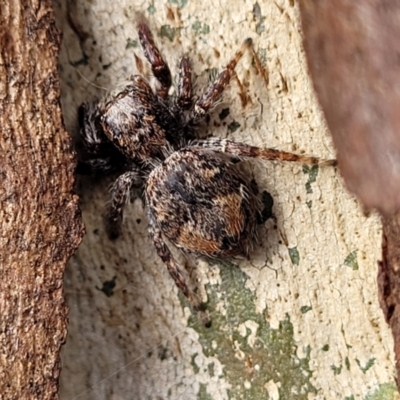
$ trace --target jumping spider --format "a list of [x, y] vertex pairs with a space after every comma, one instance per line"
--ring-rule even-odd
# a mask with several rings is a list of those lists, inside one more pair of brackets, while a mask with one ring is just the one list
[[335, 161], [322, 161], [316, 158], [298, 155], [272, 149], [263, 149], [232, 141], [213, 138], [199, 140], [197, 127], [217, 102], [234, 74], [234, 69], [246, 50], [250, 49], [255, 57], [251, 39], [247, 39], [224, 69], [195, 101], [193, 93], [191, 64], [187, 55], [180, 58], [177, 91], [175, 96], [169, 96], [172, 80], [169, 68], [155, 44], [152, 34], [144, 18], [139, 15], [137, 25], [138, 35], [145, 56], [158, 83], [154, 91], [146, 79], [139, 75], [133, 75], [123, 90], [92, 102], [82, 104], [79, 111], [80, 119], [80, 133], [91, 158], [88, 162], [92, 169], [107, 170], [115, 163], [123, 164], [127, 169], [113, 184], [107, 214], [111, 229], [111, 235], [116, 237], [122, 219], [123, 207], [130, 197], [130, 190], [143, 184], [147, 211], [148, 228], [156, 250], [178, 287], [187, 298], [194, 309], [198, 310], [202, 307], [199, 299], [189, 288], [184, 268], [177, 263], [165, 242], [164, 238], [186, 253], [218, 259], [248, 256], [255, 235], [257, 217], [260, 210], [259, 203], [250, 186], [251, 179], [242, 172], [237, 161], [241, 158], [259, 158], [267, 160], [295, 161], [303, 163], [333, 165]]

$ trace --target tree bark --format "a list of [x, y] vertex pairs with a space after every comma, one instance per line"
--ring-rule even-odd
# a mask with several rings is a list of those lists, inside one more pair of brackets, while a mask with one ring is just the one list
[[61, 36], [55, 25], [51, 1], [7, 0], [0, 3], [0, 146], [1, 150], [0, 171], [0, 225], [0, 397], [4, 399], [57, 399], [60, 368], [60, 349], [66, 338], [67, 324], [67, 309], [64, 297], [63, 276], [66, 263], [82, 239], [83, 231], [77, 199], [73, 194], [75, 160], [70, 138], [63, 126], [59, 102], [60, 90], [57, 66]]
[[300, 6], [304, 36], [304, 45], [313, 82], [336, 147], [339, 169], [349, 191], [356, 195], [365, 210], [376, 209], [382, 216], [383, 233], [382, 244], [382, 260], [379, 264], [378, 282], [380, 303], [385, 317], [393, 332], [397, 377], [400, 373], [400, 274], [399, 270], [400, 228], [399, 210], [400, 206], [400, 119], [398, 114], [399, 104], [397, 55], [400, 51], [400, 46], [397, 38], [400, 33], [400, 3], [383, 0], [369, 0], [359, 3], [348, 0], [301, 0]]

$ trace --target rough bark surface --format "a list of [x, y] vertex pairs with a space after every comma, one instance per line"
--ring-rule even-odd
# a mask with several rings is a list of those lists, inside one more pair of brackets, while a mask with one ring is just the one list
[[[139, 198], [126, 207], [122, 236], [112, 243], [106, 236], [102, 214], [109, 197], [110, 176], [80, 178], [83, 216], [88, 233], [66, 272], [66, 289], [71, 310], [68, 340], [63, 352], [62, 399], [124, 400], [129, 399], [198, 400], [245, 399], [349, 399], [393, 398], [395, 390], [392, 338], [379, 306], [376, 279], [377, 263], [381, 256], [381, 226], [377, 216], [365, 217], [355, 200], [347, 194], [335, 168], [304, 168], [300, 165], [257, 162], [247, 162], [248, 172], [254, 175], [261, 195], [265, 189], [273, 195], [275, 220], [261, 226], [254, 253], [238, 266], [227, 263], [211, 265], [203, 260], [190, 260], [211, 316], [212, 326], [206, 330], [191, 313], [155, 252], [148, 237], [145, 210]], [[267, 74], [261, 75], [248, 53], [237, 66], [237, 74], [204, 130], [218, 137], [227, 137], [247, 143], [331, 158], [334, 152], [307, 73], [298, 10], [294, 0], [149, 1], [119, 0], [61, 1], [57, 3], [59, 24], [64, 34], [61, 58], [63, 103], [67, 127], [77, 134], [76, 111], [79, 104], [112, 89], [138, 71], [150, 72], [138, 44], [134, 15], [140, 11], [147, 17], [159, 47], [176, 77], [177, 59], [186, 52], [192, 60], [197, 93], [229, 60], [245, 38], [252, 37]]]
[[387, 216], [400, 211], [400, 116], [398, 112], [400, 105], [400, 97], [398, 91], [400, 43], [397, 39], [400, 34], [400, 2], [389, 0], [369, 0], [361, 2], [355, 2], [351, 0], [300, 0], [300, 6], [305, 37], [304, 43], [314, 84], [336, 147], [339, 167], [349, 190], [357, 196], [366, 209], [375, 209]]
[[57, 399], [60, 368], [60, 349], [66, 338], [67, 324], [67, 307], [64, 299], [63, 276], [67, 261], [82, 239], [83, 229], [76, 196], [72, 195], [73, 184], [74, 160], [70, 138], [63, 127], [59, 99], [60, 93], [57, 65], [60, 42], [60, 34], [55, 25], [51, 1], [7, 0], [0, 3], [0, 178], [0, 350], [0, 397], [7, 400], [36, 399]]
[[380, 304], [393, 333], [395, 345], [397, 377], [400, 373], [400, 276], [399, 272], [400, 222], [398, 211], [400, 207], [400, 122], [399, 113], [400, 97], [398, 91], [399, 72], [398, 59], [400, 48], [398, 37], [400, 33], [400, 1], [374, 0], [356, 2], [349, 0], [327, 0], [317, 1], [301, 0], [300, 4], [305, 48], [312, 78], [338, 152], [339, 167], [348, 188], [355, 194], [366, 209], [377, 209], [383, 216], [383, 230], [382, 261], [379, 265], [378, 283]]
[[[387, 322], [390, 326], [392, 330], [394, 338], [394, 348], [396, 356], [396, 365], [398, 376], [400, 369], [400, 248], [399, 244], [400, 230], [400, 216], [398, 215], [391, 218], [387, 218], [383, 220], [383, 259], [379, 266], [378, 282], [379, 288], [379, 300]], [[397, 384], [399, 388], [399, 381], [397, 378]]]

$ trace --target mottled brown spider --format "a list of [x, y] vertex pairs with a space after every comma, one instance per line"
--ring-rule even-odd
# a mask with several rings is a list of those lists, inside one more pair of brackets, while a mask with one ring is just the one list
[[186, 253], [220, 259], [248, 256], [255, 233], [260, 205], [250, 185], [251, 179], [242, 172], [238, 160], [245, 157], [306, 163], [333, 165], [335, 161], [321, 161], [316, 158], [302, 156], [272, 149], [263, 149], [236, 142], [214, 138], [199, 140], [198, 125], [208, 114], [219, 99], [234, 74], [234, 69], [247, 48], [252, 50], [252, 39], [247, 39], [224, 69], [195, 101], [193, 93], [191, 64], [188, 56], [180, 58], [178, 83], [175, 96], [169, 96], [172, 80], [169, 68], [155, 44], [152, 34], [144, 18], [138, 17], [137, 28], [140, 42], [147, 60], [158, 83], [155, 91], [144, 77], [135, 74], [122, 90], [90, 103], [84, 103], [80, 108], [80, 132], [90, 157], [87, 163], [92, 169], [106, 170], [117, 165], [125, 167], [126, 171], [118, 177], [111, 189], [111, 201], [108, 208], [109, 232], [112, 237], [117, 236], [122, 219], [123, 207], [130, 197], [130, 189], [144, 184], [149, 232], [157, 252], [177, 285], [195, 310], [200, 310], [200, 301], [189, 288], [184, 268], [177, 263], [165, 242], [164, 238]]

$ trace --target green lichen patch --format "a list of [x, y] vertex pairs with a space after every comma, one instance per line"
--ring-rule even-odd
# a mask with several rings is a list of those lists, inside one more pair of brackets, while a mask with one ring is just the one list
[[138, 43], [137, 41], [130, 38], [128, 38], [126, 44], [125, 49], [136, 48], [138, 47]]
[[387, 383], [380, 385], [375, 391], [367, 395], [364, 400], [393, 400], [398, 399], [399, 393], [397, 390], [396, 385], [393, 383]]
[[205, 35], [210, 33], [210, 26], [204, 23], [202, 23], [198, 20], [196, 20], [192, 25], [192, 29], [193, 29], [196, 35]]
[[209, 365], [208, 363], [208, 372], [210, 377], [214, 377], [215, 376], [215, 372], [214, 367], [215, 367], [214, 363], [210, 363]]
[[[262, 64], [265, 65], [267, 62], [267, 52], [265, 48], [260, 48], [257, 50], [257, 54]], [[254, 63], [254, 67], [255, 65], [255, 61], [253, 61]]]
[[293, 265], [297, 265], [298, 267], [300, 259], [300, 255], [298, 251], [297, 247], [292, 247], [294, 248], [288, 248], [289, 256]]
[[169, 25], [162, 25], [159, 32], [159, 36], [163, 38], [164, 37], [168, 38], [171, 42], [173, 41], [178, 32], [178, 29], [174, 28]]
[[204, 384], [200, 383], [199, 387], [199, 391], [197, 395], [198, 400], [213, 400], [211, 396], [207, 393], [207, 386]]
[[[264, 314], [257, 313], [254, 306], [255, 294], [246, 287], [247, 276], [236, 266], [229, 263], [225, 263], [220, 266], [221, 284], [207, 286], [208, 302], [207, 307], [210, 313], [211, 321], [211, 329], [196, 323], [192, 324], [199, 335], [199, 341], [202, 346], [204, 354], [209, 357], [215, 357], [222, 363], [224, 379], [232, 386], [228, 394], [229, 398], [240, 400], [249, 399], [267, 399], [269, 395], [266, 386], [268, 382], [275, 382], [279, 391], [280, 399], [307, 399], [310, 393], [316, 393], [316, 388], [310, 383], [312, 372], [309, 365], [310, 357], [310, 347], [301, 349], [304, 356], [298, 356], [298, 346], [294, 339], [293, 327], [288, 313], [276, 329], [271, 327]], [[194, 323], [196, 316], [192, 319]], [[223, 312], [217, 311], [223, 309]]]
[[307, 305], [306, 306], [302, 306], [300, 309], [301, 313], [304, 314], [313, 309], [312, 308], [312, 307]]
[[266, 18], [263, 15], [262, 17], [261, 8], [258, 2], [256, 2], [253, 7], [253, 15], [254, 19], [256, 22], [256, 32], [259, 34], [263, 33], [265, 30], [265, 26], [264, 22]]
[[241, 125], [236, 121], [232, 121], [228, 126], [228, 130], [232, 133], [236, 131]]
[[147, 11], [149, 14], [150, 15], [154, 15], [156, 11], [156, 9], [154, 5], [155, 4], [151, 4], [147, 9]]
[[334, 375], [339, 375], [341, 372], [343, 367], [341, 363], [339, 366], [336, 366], [332, 364], [330, 367], [333, 372]]
[[311, 185], [312, 183], [316, 182], [316, 179], [318, 175], [319, 170], [319, 166], [317, 165], [310, 166], [306, 165], [303, 165], [303, 173], [308, 174], [308, 181], [307, 181], [305, 186], [306, 188], [306, 192], [310, 194], [310, 193], [314, 193], [313, 192]]
[[357, 259], [357, 251], [355, 250], [350, 253], [349, 254], [344, 261], [344, 264], [354, 270], [358, 270], [359, 268], [358, 262]]
[[186, 6], [186, 5], [188, 2], [188, 0], [168, 0], [168, 4], [169, 3], [173, 5], [175, 5], [180, 9], [181, 9]]
[[199, 373], [200, 370], [198, 366], [195, 361], [196, 356], [197, 358], [198, 353], [196, 353], [192, 355], [191, 360], [191, 365], [195, 374]]
[[375, 358], [372, 358], [368, 360], [364, 366], [362, 366], [360, 361], [356, 358], [356, 362], [359, 367], [364, 374], [373, 366], [375, 362]]

